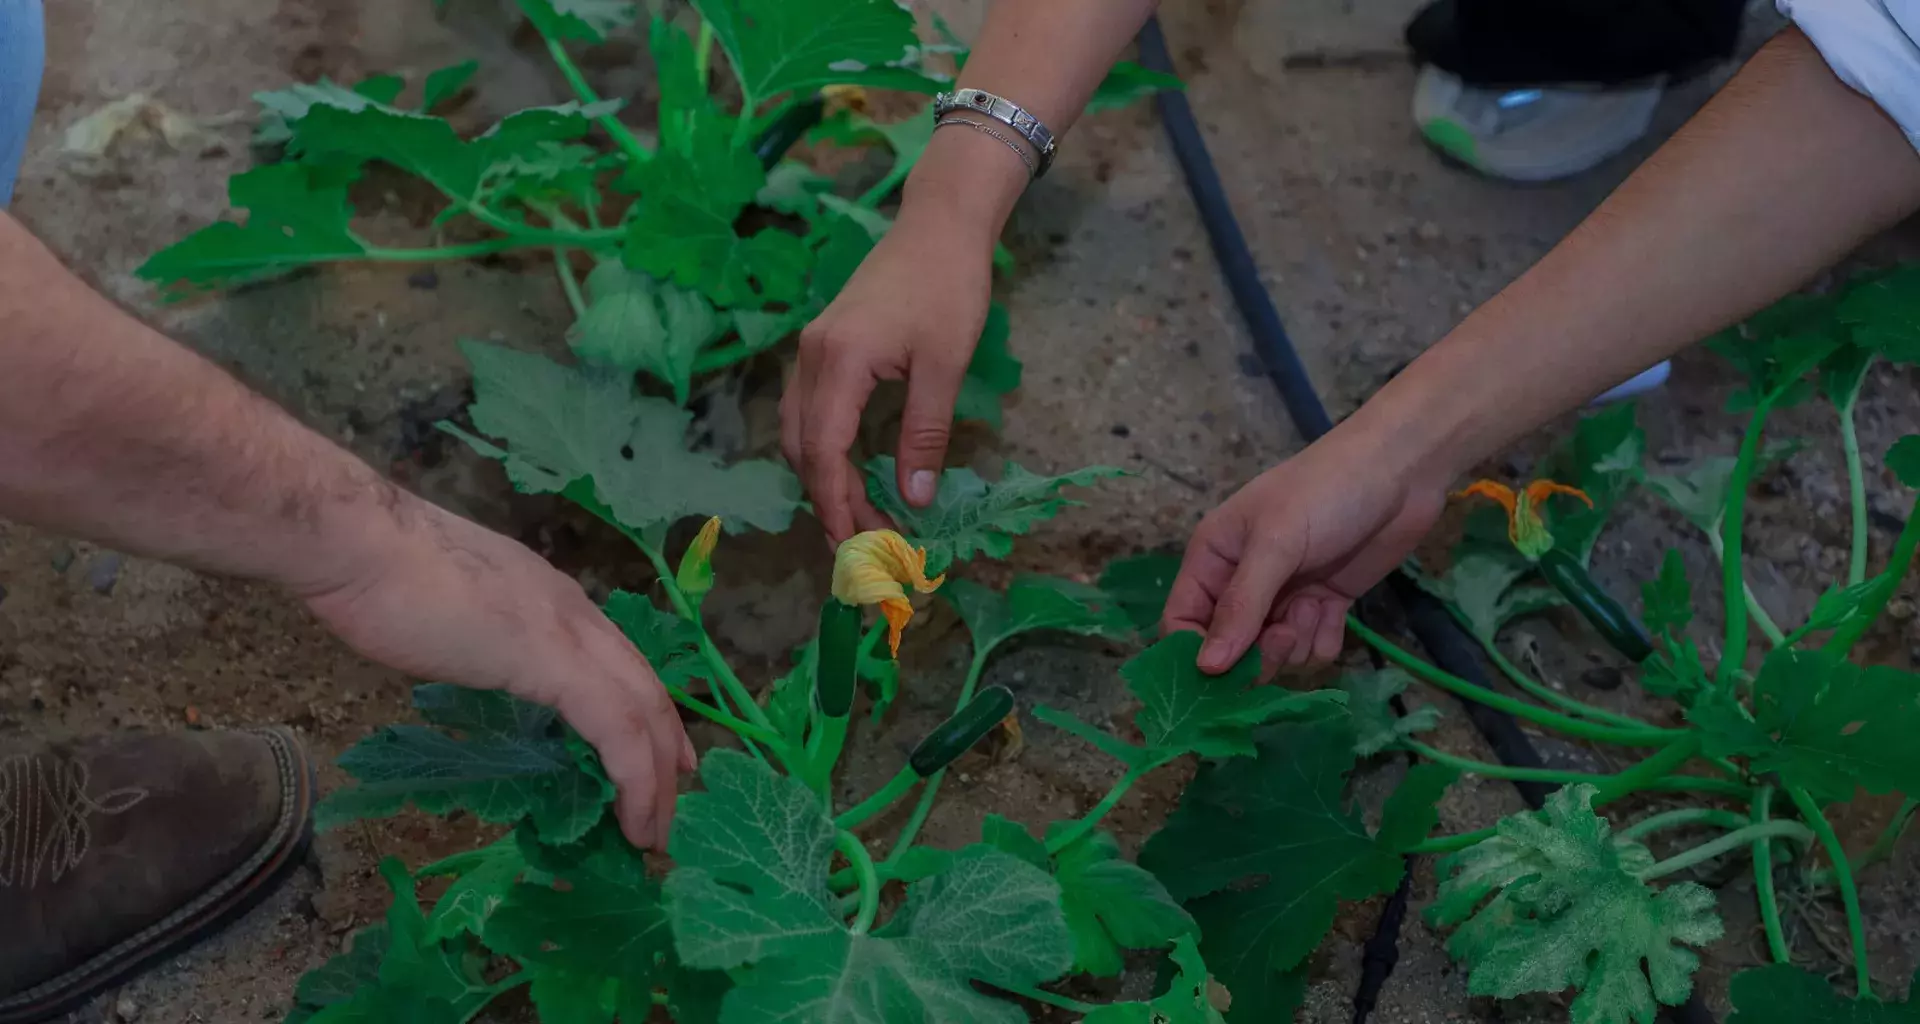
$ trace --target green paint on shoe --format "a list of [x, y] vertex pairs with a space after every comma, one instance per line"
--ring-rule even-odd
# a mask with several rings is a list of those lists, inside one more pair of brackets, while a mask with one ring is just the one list
[[1476, 142], [1467, 129], [1453, 121], [1442, 118], [1428, 121], [1422, 125], [1423, 134], [1431, 144], [1443, 152], [1472, 167], [1479, 167]]

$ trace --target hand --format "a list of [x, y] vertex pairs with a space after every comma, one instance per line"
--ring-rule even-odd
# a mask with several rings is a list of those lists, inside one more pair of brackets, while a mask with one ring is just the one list
[[1283, 667], [1332, 660], [1341, 650], [1346, 614], [1354, 600], [1398, 565], [1429, 530], [1444, 505], [1446, 477], [1384, 454], [1380, 443], [1343, 425], [1296, 456], [1255, 478], [1202, 520], [1191, 539], [1165, 609], [1163, 629], [1197, 631], [1207, 636], [1198, 661], [1203, 672], [1220, 673], [1233, 666], [1257, 641], [1265, 678]]
[[831, 541], [837, 544], [856, 531], [892, 526], [867, 499], [863, 477], [849, 457], [864, 408], [878, 380], [907, 380], [908, 390], [897, 453], [899, 489], [909, 505], [924, 506], [932, 501], [948, 443], [955, 403], [989, 308], [992, 237], [943, 206], [910, 203], [835, 300], [801, 334], [798, 359], [781, 403], [783, 453], [802, 479]]
[[521, 544], [416, 498], [403, 495], [384, 523], [370, 523], [362, 549], [346, 562], [356, 566], [346, 582], [302, 595], [316, 616], [359, 653], [411, 675], [483, 689], [499, 689], [555, 709], [595, 748], [618, 791], [616, 814], [626, 837], [636, 845], [664, 849], [674, 809], [678, 773], [695, 767], [695, 754], [668, 695], [645, 659], [572, 580]]

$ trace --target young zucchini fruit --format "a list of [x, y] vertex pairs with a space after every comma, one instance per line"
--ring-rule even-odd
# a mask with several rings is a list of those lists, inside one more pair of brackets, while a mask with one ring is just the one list
[[755, 155], [765, 169], [770, 169], [811, 129], [821, 121], [824, 110], [824, 99], [817, 94], [809, 98], [795, 103], [764, 129], [753, 145]]
[[1536, 564], [1543, 577], [1591, 624], [1612, 647], [1636, 663], [1643, 661], [1653, 652], [1651, 639], [1640, 622], [1599, 585], [1573, 555], [1554, 547], [1541, 555]]
[[1014, 710], [1014, 697], [1010, 690], [1001, 686], [984, 688], [965, 706], [930, 732], [911, 753], [908, 764], [917, 775], [926, 778], [946, 767], [985, 736]]
[[854, 701], [859, 652], [863, 629], [861, 609], [830, 597], [822, 605], [819, 623], [816, 681], [816, 699], [821, 712], [832, 719], [848, 716]]

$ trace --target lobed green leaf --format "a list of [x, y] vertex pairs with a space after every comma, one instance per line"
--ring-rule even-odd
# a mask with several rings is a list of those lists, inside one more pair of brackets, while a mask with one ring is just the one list
[[1123, 475], [1123, 471], [1112, 467], [1089, 467], [1058, 476], [1038, 476], [1009, 461], [1000, 480], [991, 483], [969, 469], [949, 469], [941, 475], [934, 502], [924, 509], [909, 507], [899, 494], [895, 458], [881, 455], [865, 465], [869, 497], [918, 545], [928, 549], [928, 573], [941, 573], [955, 561], [964, 561], [978, 554], [1000, 559], [1011, 553], [1014, 539], [1068, 507], [1080, 504], [1060, 496], [1060, 491], [1067, 486], [1088, 486], [1102, 479]]

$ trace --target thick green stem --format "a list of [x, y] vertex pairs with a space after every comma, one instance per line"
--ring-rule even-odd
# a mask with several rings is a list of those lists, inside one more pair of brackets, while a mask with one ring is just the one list
[[[1598, 786], [1612, 781], [1616, 776], [1557, 769], [1516, 767], [1479, 761], [1447, 753], [1417, 741], [1404, 741], [1405, 748], [1430, 760], [1470, 773], [1496, 779], [1566, 785], [1585, 783]], [[1643, 790], [1684, 791], [1705, 792], [1746, 798], [1751, 788], [1733, 780], [1687, 775], [1670, 775], [1643, 785]]]
[[1679, 767], [1698, 753], [1702, 744], [1702, 738], [1696, 733], [1683, 733], [1683, 737], [1633, 766], [1613, 776], [1607, 781], [1599, 784], [1592, 804], [1596, 807], [1647, 788]]
[[1453, 852], [1470, 847], [1497, 835], [1497, 827], [1488, 827], [1471, 832], [1428, 839], [1407, 849], [1408, 854], [1440, 854]]
[[871, 856], [857, 836], [843, 829], [836, 834], [836, 848], [852, 865], [859, 883], [859, 902], [856, 917], [849, 928], [852, 934], [859, 935], [865, 934], [871, 927], [877, 913], [880, 884]]
[[1117, 780], [1103, 799], [1085, 815], [1047, 840], [1046, 847], [1049, 854], [1056, 854], [1091, 832], [1140, 778], [1164, 762], [1157, 761], [1131, 768]]
[[1844, 847], [1818, 805], [1804, 789], [1789, 788], [1787, 792], [1793, 803], [1819, 840], [1831, 860], [1847, 917], [1856, 975], [1858, 998], [1871, 999], [1873, 995], [1865, 939], [1864, 923], [1855, 882]]
[[914, 787], [921, 778], [909, 768], [903, 768], [880, 789], [860, 803], [838, 815], [834, 820], [837, 828], [850, 830], [889, 808]]
[[586, 303], [569, 263], [566, 249], [556, 247], [553, 251], [556, 273], [564, 293], [574, 313], [576, 319], [583, 317], [586, 311]]
[[1774, 838], [1790, 838], [1809, 845], [1814, 834], [1806, 827], [1796, 822], [1784, 820], [1775, 820], [1749, 824], [1733, 832], [1654, 864], [1639, 876], [1644, 881], [1649, 881], [1696, 865], [1749, 844], [1762, 844]]
[[[1916, 809], [1920, 809], [1920, 802], [1908, 797], [1869, 849], [1853, 862], [1853, 869], [1857, 872], [1888, 859], [1893, 853]], [[1828, 869], [1806, 873], [1806, 882], [1809, 888], [1829, 888], [1834, 886], [1837, 873]]]
[[1685, 730], [1664, 729], [1651, 727], [1628, 729], [1589, 722], [1556, 712], [1492, 691], [1446, 672], [1405, 651], [1365, 625], [1356, 616], [1348, 615], [1347, 621], [1349, 629], [1388, 659], [1423, 680], [1455, 694], [1567, 735], [1596, 742], [1628, 746], [1660, 746], [1686, 734]]
[[634, 531], [615, 521], [615, 526], [637, 546], [653, 566], [672, 607], [681, 618], [698, 626], [699, 646], [702, 656], [714, 673], [719, 684], [727, 689], [728, 695], [753, 724], [777, 735], [771, 721], [726, 661], [701, 623], [697, 611], [677, 585], [676, 577], [663, 553]]
[[[882, 865], [882, 872], [889, 875], [912, 846], [914, 840], [930, 814], [947, 771], [944, 767], [928, 778], [919, 800]], [[959, 698], [956, 703], [956, 710], [964, 707], [972, 699], [993, 648], [989, 647], [976, 649], [968, 670]]]
[[738, 339], [706, 350], [696, 357], [693, 368], [695, 374], [708, 373], [746, 360], [776, 346], [781, 341], [790, 336], [792, 331], [778, 333], [770, 333], [756, 345]]
[[[1771, 954], [1776, 963], [1785, 964], [1791, 963], [1791, 949], [1785, 938], [1781, 921], [1773, 872], [1772, 843], [1771, 839], [1762, 839], [1753, 844], [1751, 855], [1754, 863], [1756, 892], [1765, 936]], [[1756, 823], [1766, 823], [1775, 788], [1771, 785], [1763, 785], [1757, 788], [1752, 802], [1751, 819]]]
[[[549, 53], [563, 76], [583, 104], [590, 105], [602, 102], [559, 41], [549, 38], [546, 40]], [[651, 152], [629, 129], [611, 114], [596, 118], [596, 122], [604, 129], [631, 162], [642, 163], [650, 159]]]
[[1725, 509], [1721, 524], [1723, 602], [1725, 606], [1725, 640], [1715, 682], [1722, 691], [1729, 691], [1746, 656], [1748, 616], [1744, 601], [1743, 531], [1746, 496], [1759, 455], [1764, 424], [1770, 410], [1772, 396], [1763, 396], [1759, 400], [1747, 425], [1736, 462], [1728, 484]]
[[775, 731], [741, 719], [727, 711], [714, 708], [678, 687], [668, 686], [666, 692], [679, 704], [731, 730], [746, 740], [764, 743], [776, 749], [784, 763], [791, 761], [791, 753], [786, 748], [783, 740]]
[[1872, 595], [1863, 603], [1858, 612], [1835, 632], [1823, 649], [1844, 659], [1854, 645], [1878, 619], [1908, 573], [1920, 546], [1920, 502], [1916, 502], [1897, 540], [1889, 563], [1874, 586]]
[[1751, 823], [1749, 818], [1730, 811], [1706, 808], [1681, 808], [1653, 815], [1618, 830], [1613, 834], [1620, 839], [1636, 839], [1665, 829], [1700, 824], [1730, 829], [1740, 829]]
[[711, 63], [711, 53], [715, 38], [715, 32], [710, 22], [702, 18], [697, 35], [695, 52], [696, 58], [696, 75], [703, 91], [708, 88]]
[[819, 726], [808, 737], [806, 758], [813, 788], [827, 805], [831, 807], [831, 784], [833, 772], [844, 747], [851, 716], [825, 716]]
[[1091, 1014], [1102, 1008], [1095, 1004], [1091, 1004], [1034, 987], [1012, 985], [996, 981], [993, 986], [1015, 995], [1021, 996], [1040, 1003], [1084, 1015]]
[[[1569, 713], [1603, 723], [1634, 729], [1651, 728], [1648, 723], [1630, 716], [1616, 713], [1597, 707], [1556, 691], [1542, 682], [1533, 679], [1499, 650], [1494, 637], [1479, 637], [1480, 641], [1490, 660], [1519, 688], [1546, 703]], [[1463, 615], [1449, 603], [1448, 609], [1464, 628], [1468, 625]]]
[[393, 248], [369, 246], [364, 253], [328, 259], [300, 259], [288, 265], [303, 266], [332, 262], [374, 261], [379, 262], [439, 262], [480, 257], [520, 249], [537, 247], [540, 243], [528, 241], [519, 237], [507, 237], [457, 245], [422, 248]]
[[[1792, 642], [1792, 637], [1783, 635], [1780, 628], [1765, 609], [1743, 577], [1741, 584], [1742, 597], [1746, 608], [1755, 623], [1774, 646], [1785, 646]], [[1726, 563], [1724, 544], [1716, 521], [1715, 526], [1707, 531], [1710, 546], [1724, 574]]]
[[1851, 542], [1848, 580], [1849, 586], [1861, 584], [1866, 578], [1869, 539], [1867, 498], [1865, 488], [1864, 472], [1855, 416], [1858, 390], [1839, 409], [1843, 447], [1849, 483], [1851, 519]]

